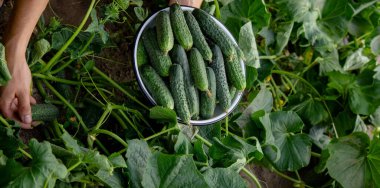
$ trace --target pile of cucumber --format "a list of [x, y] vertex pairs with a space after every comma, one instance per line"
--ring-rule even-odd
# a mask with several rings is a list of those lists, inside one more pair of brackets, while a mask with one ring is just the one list
[[195, 9], [191, 12], [182, 10], [178, 4], [174, 4], [170, 7], [170, 11], [160, 11], [155, 19], [155, 27], [147, 29], [143, 32], [137, 51], [137, 63], [139, 67], [140, 74], [144, 84], [158, 105], [174, 109], [179, 117], [184, 123], [189, 124], [190, 120], [203, 119], [208, 119], [213, 117], [217, 101], [222, 109], [227, 111], [237, 90], [241, 91], [245, 89], [246, 85], [245, 77], [240, 62], [244, 59], [243, 54], [240, 49], [217, 24], [209, 14], [199, 9]]

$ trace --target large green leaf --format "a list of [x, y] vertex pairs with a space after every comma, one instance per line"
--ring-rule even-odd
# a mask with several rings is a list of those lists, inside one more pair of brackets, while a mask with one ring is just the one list
[[252, 22], [250, 21], [241, 27], [239, 34], [239, 46], [243, 52], [244, 53], [245, 61], [246, 65], [252, 67], [258, 68], [260, 67], [260, 63], [259, 56], [256, 43], [255, 36], [252, 29]]
[[236, 38], [238, 36], [240, 28], [248, 22], [251, 21], [255, 33], [259, 31], [262, 28], [269, 25], [271, 14], [269, 13], [263, 0], [235, 0], [226, 6], [221, 9], [222, 21], [229, 29], [233, 34]]
[[230, 169], [224, 168], [212, 168], [208, 170], [204, 173], [205, 180], [209, 186], [209, 187], [218, 188], [223, 188], [221, 187], [230, 188], [243, 188], [247, 187], [246, 183], [238, 173]]
[[324, 107], [322, 102], [316, 100], [310, 96], [306, 96], [299, 94], [297, 94], [297, 95], [289, 97], [289, 103], [290, 107], [289, 107], [291, 111], [295, 111], [301, 118], [312, 125], [315, 125], [323, 121], [328, 118], [328, 113], [326, 109]]
[[137, 140], [135, 139], [133, 140], [129, 140], [128, 143], [129, 147], [128, 147], [126, 156], [127, 160], [129, 174], [130, 176], [130, 180], [132, 184], [132, 187], [142, 187], [141, 182], [143, 178], [143, 174], [148, 160], [152, 155], [151, 151], [148, 145], [145, 141], [141, 140]]
[[357, 132], [351, 135], [339, 138], [334, 140], [329, 144], [328, 149], [330, 156], [327, 162], [327, 168], [330, 175], [335, 179], [344, 187], [350, 188], [365, 187], [379, 187], [380, 185], [380, 164], [380, 140], [375, 136], [371, 142], [369, 138], [365, 133]]
[[120, 173], [114, 172], [110, 172], [103, 169], [101, 169], [94, 175], [98, 178], [109, 187], [116, 188], [121, 188], [125, 187], [122, 175]]
[[343, 68], [344, 71], [349, 71], [362, 68], [365, 64], [367, 64], [370, 60], [368, 57], [363, 54], [363, 48], [360, 48], [357, 50], [349, 56], [348, 56], [344, 65]]
[[61, 138], [62, 138], [67, 149], [69, 149], [72, 153], [76, 155], [78, 161], [79, 160], [82, 164], [86, 164], [86, 168], [90, 170], [94, 169], [95, 172], [99, 170], [99, 169], [103, 169], [109, 171], [113, 171], [113, 169], [111, 163], [106, 156], [101, 154], [97, 151], [93, 150], [90, 150], [79, 145], [77, 140], [74, 139], [70, 134], [65, 131]]
[[274, 140], [274, 144], [279, 150], [281, 154], [279, 159], [277, 161], [277, 152], [272, 150], [269, 146], [263, 151], [273, 163], [276, 168], [283, 171], [287, 170], [290, 171], [294, 171], [299, 169], [308, 165], [310, 160], [311, 154], [311, 142], [309, 136], [303, 133], [300, 133], [304, 125], [302, 121], [298, 115], [294, 112], [290, 111], [288, 112], [280, 111], [269, 114], [269, 122], [263, 123], [264, 127], [271, 127], [269, 130], [271, 129], [273, 136]]
[[251, 114], [256, 112], [260, 110], [264, 110], [265, 112], [269, 112], [272, 110], [273, 104], [273, 100], [272, 93], [264, 86], [262, 86], [260, 91], [252, 102], [248, 106], [243, 112], [240, 117], [236, 120], [236, 122], [239, 126], [243, 128], [251, 125], [249, 124], [250, 120]]
[[175, 150], [177, 154], [189, 154], [193, 153], [193, 147], [190, 141], [190, 140], [186, 135], [181, 132], [180, 132], [177, 137], [177, 140], [175, 144], [174, 149]]
[[57, 178], [64, 178], [67, 174], [67, 170], [65, 166], [59, 162], [56, 158], [52, 153], [51, 147], [48, 142], [44, 142], [40, 143], [37, 140], [33, 139], [29, 142], [30, 153], [33, 158], [29, 167], [24, 167], [13, 159], [8, 159], [6, 166], [0, 167], [1, 185], [5, 185], [5, 187], [13, 187], [17, 188], [22, 187], [54, 187], [55, 182]]
[[148, 188], [153, 188], [184, 187], [208, 187], [202, 175], [197, 169], [193, 160], [192, 155], [172, 155], [160, 153], [155, 153], [149, 160], [145, 169], [143, 177], [142, 182], [143, 187]]
[[177, 116], [174, 110], [167, 108], [159, 106], [156, 106], [152, 108], [151, 107], [149, 117], [152, 119], [159, 120], [157, 121], [167, 122], [171, 124], [172, 125], [176, 125], [177, 123]]
[[215, 139], [215, 142], [209, 150], [209, 154], [216, 166], [223, 167], [229, 167], [235, 170], [239, 170], [244, 166], [246, 162], [249, 158], [254, 157], [259, 160], [263, 157], [263, 153], [254, 146], [249, 144], [245, 141], [237, 137], [230, 135], [221, 140]]
[[375, 112], [370, 116], [371, 122], [374, 126], [379, 127], [380, 127], [380, 105]]
[[18, 149], [22, 144], [19, 139], [16, 138], [13, 133], [13, 130], [9, 128], [2, 126], [0, 126], [0, 150], [2, 150], [7, 157], [11, 158], [15, 157], [16, 154]]

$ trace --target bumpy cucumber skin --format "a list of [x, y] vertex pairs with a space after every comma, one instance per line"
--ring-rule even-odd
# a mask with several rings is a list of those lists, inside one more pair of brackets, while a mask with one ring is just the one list
[[215, 46], [212, 46], [212, 51], [214, 55], [213, 60], [211, 64], [211, 68], [212, 68], [215, 74], [216, 80], [216, 96], [218, 100], [221, 107], [226, 111], [230, 107], [231, 99], [229, 91], [229, 88], [226, 75], [224, 63], [223, 55], [220, 49], [217, 45], [213, 45]]
[[148, 29], [143, 33], [142, 38], [144, 45], [145, 48], [148, 53], [152, 67], [155, 69], [160, 76], [165, 77], [169, 76], [169, 70], [172, 64], [171, 60], [169, 56], [164, 54], [159, 48], [157, 41], [156, 33], [154, 29]]
[[189, 109], [193, 119], [199, 116], [199, 98], [197, 92], [198, 92], [196, 88], [194, 87], [192, 78], [187, 57], [187, 55], [183, 47], [177, 44], [175, 44], [173, 48], [170, 52], [170, 55], [173, 63], [175, 63], [181, 65], [183, 70], [185, 85], [185, 90]]
[[147, 65], [141, 68], [140, 74], [144, 84], [153, 98], [157, 104], [157, 105], [172, 109], [174, 109], [174, 101], [169, 89], [167, 87], [162, 79], [151, 66]]
[[148, 64], [149, 60], [148, 59], [148, 55], [144, 46], [143, 41], [141, 41], [138, 43], [137, 52], [137, 63], [138, 67], [140, 67], [145, 64]]
[[12, 79], [12, 77], [10, 73], [6, 62], [5, 53], [5, 48], [0, 42], [0, 86], [5, 85], [6, 85], [8, 81]]
[[210, 95], [206, 92], [201, 92], [200, 113], [202, 118], [207, 119], [213, 117], [216, 104], [216, 94], [215, 96], [216, 90], [216, 80], [214, 72], [211, 67], [207, 67], [207, 74], [209, 86], [209, 89], [212, 95]]
[[174, 35], [179, 44], [187, 51], [191, 49], [193, 45], [193, 40], [192, 36], [185, 19], [183, 11], [180, 6], [176, 3], [174, 3], [174, 4], [170, 6], [170, 20], [171, 22]]
[[226, 71], [228, 80], [237, 90], [241, 91], [245, 89], [246, 85], [246, 81], [239, 58], [235, 57], [230, 60], [227, 60], [227, 62], [225, 62]]
[[201, 91], [208, 91], [208, 81], [207, 76], [205, 63], [201, 55], [197, 49], [196, 48], [192, 48], [189, 53], [190, 58], [189, 59], [190, 70], [192, 77], [194, 81], [194, 85]]
[[196, 9], [192, 12], [198, 23], [205, 35], [212, 39], [221, 49], [221, 50], [225, 56], [229, 59], [230, 59], [234, 58], [237, 54], [234, 44], [232, 41], [224, 31], [219, 27], [208, 13], [204, 11], [199, 9]]
[[231, 101], [235, 96], [237, 91], [235, 87], [234, 86], [230, 86], [229, 88], [229, 92], [231, 97]]
[[160, 11], [162, 12], [159, 12], [156, 18], [156, 25], [157, 39], [160, 49], [166, 54], [173, 48], [174, 42], [174, 38], [172, 28], [171, 26], [169, 13], [165, 11]]
[[205, 60], [209, 62], [213, 60], [212, 59], [213, 54], [201, 30], [197, 21], [193, 15], [188, 11], [187, 10], [184, 14], [189, 28], [193, 38], [193, 43], [194, 47], [196, 47], [202, 55]]
[[32, 111], [32, 117], [33, 121], [52, 121], [56, 119], [59, 115], [59, 109], [55, 106], [51, 104], [35, 104], [37, 105], [32, 105], [31, 109]]
[[172, 95], [175, 102], [174, 103], [177, 114], [184, 123], [189, 124], [190, 122], [191, 116], [188, 105], [185, 89], [185, 84], [182, 67], [181, 66], [177, 64], [173, 64], [170, 70], [170, 86]]

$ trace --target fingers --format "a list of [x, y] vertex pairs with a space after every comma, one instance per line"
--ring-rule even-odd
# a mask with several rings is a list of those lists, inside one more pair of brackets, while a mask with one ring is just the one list
[[18, 113], [20, 118], [22, 122], [23, 123], [29, 126], [32, 122], [31, 105], [30, 95], [27, 93], [21, 93], [17, 96], [18, 98]]
[[35, 98], [32, 96], [30, 96], [30, 103], [31, 105], [35, 105], [37, 103]]

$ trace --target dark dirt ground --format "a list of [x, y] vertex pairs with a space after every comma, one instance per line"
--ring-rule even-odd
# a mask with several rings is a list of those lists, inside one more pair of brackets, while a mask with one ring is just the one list
[[[116, 47], [104, 50], [103, 50], [99, 56], [107, 58], [108, 60], [97, 59], [96, 64], [112, 78], [119, 82], [129, 82], [134, 80], [134, 74], [132, 64], [130, 51], [133, 43], [133, 38], [127, 38], [124, 40], [116, 42]], [[49, 4], [44, 13], [45, 20], [49, 20], [53, 16], [60, 18], [61, 23], [75, 26], [79, 24], [86, 11], [90, 1], [76, 0], [67, 0], [64, 2], [65, 6], [62, 6], [62, 1], [54, 0], [50, 0]], [[263, 187], [273, 188], [282, 187], [291, 187], [292, 183], [270, 172], [268, 169], [258, 166], [249, 165], [248, 169], [258, 177]], [[2, 37], [13, 6], [13, 1], [6, 1], [0, 11], [0, 41], [2, 41]], [[42, 133], [37, 129], [33, 130], [21, 130], [20, 135], [25, 142], [33, 138], [42, 139], [43, 137]], [[117, 26], [108, 25], [105, 29], [111, 33], [121, 29]], [[254, 183], [250, 181], [250, 187], [255, 187]], [[240, 174], [247, 179], [245, 174]]]

